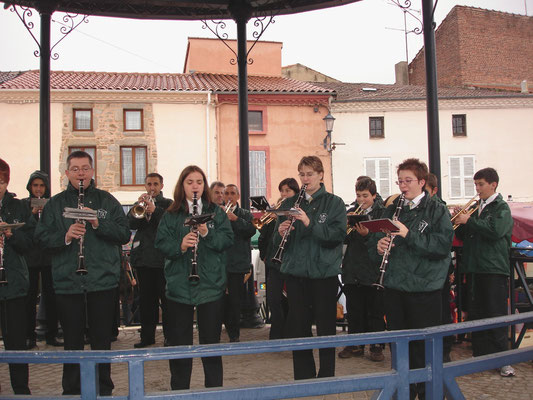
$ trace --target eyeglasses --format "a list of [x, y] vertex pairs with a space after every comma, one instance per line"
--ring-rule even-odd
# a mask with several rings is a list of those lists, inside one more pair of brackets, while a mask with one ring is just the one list
[[403, 185], [403, 184], [410, 185], [411, 183], [416, 181], [416, 182], [420, 181], [417, 179], [407, 179], [403, 180], [399, 180], [395, 182], [398, 186]]
[[311, 172], [305, 173], [301, 172], [298, 174], [300, 178], [307, 177], [311, 177], [315, 175], [317, 173], [315, 172]]
[[74, 173], [78, 173], [80, 170], [84, 172], [88, 172], [92, 170], [92, 167], [86, 166], [85, 166], [81, 168], [77, 167], [73, 167], [69, 169], [69, 171]]

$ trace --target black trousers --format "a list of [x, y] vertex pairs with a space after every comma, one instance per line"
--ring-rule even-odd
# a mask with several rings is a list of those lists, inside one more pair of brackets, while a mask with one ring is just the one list
[[385, 330], [383, 292], [379, 291], [373, 287], [355, 284], [345, 284], [343, 288], [346, 298], [348, 325], [348, 333], [353, 333], [376, 332]]
[[[509, 291], [508, 290], [508, 277], [504, 275], [492, 274], [472, 274], [470, 295], [472, 295], [470, 307], [469, 319], [472, 320], [508, 315], [508, 307], [507, 303]], [[483, 331], [472, 332], [472, 340], [473, 356], [479, 356], [504, 351], [508, 349], [507, 327], [504, 327]]]
[[166, 337], [167, 302], [165, 294], [166, 282], [163, 268], [143, 267], [136, 267], [137, 277], [139, 284], [139, 293], [141, 328], [141, 341], [149, 343], [155, 341], [155, 333], [156, 327], [159, 321], [159, 306], [162, 310], [162, 323], [164, 336]]
[[27, 310], [26, 314], [27, 318], [27, 339], [36, 340], [36, 302], [39, 291], [39, 276], [41, 279], [41, 294], [43, 298], [46, 318], [46, 327], [45, 336], [47, 341], [52, 340], [57, 336], [58, 330], [58, 318], [55, 294], [53, 287], [52, 273], [50, 265], [46, 266], [40, 266], [28, 268], [29, 274], [29, 288], [27, 298]]
[[[105, 291], [92, 292], [85, 294], [56, 294], [60, 321], [63, 329], [65, 350], [83, 350], [86, 324], [88, 324], [90, 345], [92, 350], [110, 350], [113, 321], [115, 306], [116, 287]], [[80, 394], [80, 373], [79, 364], [64, 364], [62, 381], [63, 389], [63, 395], [75, 395]], [[111, 395], [114, 385], [111, 379], [111, 364], [99, 364], [98, 368], [99, 374], [99, 389], [100, 395]]]
[[[194, 305], [182, 304], [168, 299], [168, 315], [167, 338], [170, 346], [187, 345], [193, 345], [193, 333]], [[199, 344], [206, 344], [219, 343], [221, 333], [223, 302], [223, 296], [218, 300], [196, 306], [199, 334]], [[193, 359], [174, 359], [169, 361], [171, 376], [171, 389], [176, 390], [189, 389], [192, 370]], [[205, 387], [215, 387], [222, 386], [223, 382], [223, 375], [222, 358], [219, 356], [215, 357], [202, 357], [202, 361], [205, 379]]]
[[267, 284], [267, 303], [270, 314], [271, 330], [270, 328], [269, 339], [280, 339], [285, 337], [285, 328], [287, 315], [283, 303], [283, 288], [285, 281], [280, 271], [274, 268], [270, 268], [268, 271]]
[[[15, 299], [5, 300], [0, 300], [0, 317], [4, 346], [6, 350], [26, 350], [26, 297], [20, 297]], [[29, 379], [28, 364], [9, 364], [9, 369], [11, 384], [14, 394], [30, 394], [28, 383]]]
[[[287, 323], [287, 336], [291, 338], [306, 337], [312, 336], [312, 325], [315, 321], [318, 336], [336, 335], [336, 296], [338, 288], [337, 277], [318, 279], [301, 278], [288, 275], [286, 280], [289, 308]], [[319, 350], [319, 370], [317, 374], [312, 350], [293, 351], [293, 363], [294, 379], [306, 379], [318, 377], [330, 377], [335, 375], [335, 348], [325, 348]]]
[[[387, 288], [384, 293], [387, 324], [388, 330], [419, 329], [441, 324], [441, 305], [442, 297], [441, 290], [426, 292], [404, 292]], [[425, 367], [425, 350], [424, 341], [411, 341], [409, 347], [409, 362], [411, 370]], [[425, 399], [425, 383], [410, 384], [410, 398], [413, 399], [418, 395], [418, 399]]]
[[231, 273], [227, 272], [227, 295], [225, 296], [224, 315], [224, 322], [228, 335], [230, 339], [238, 339], [240, 335], [240, 330], [241, 300], [242, 293], [244, 292], [244, 273]]

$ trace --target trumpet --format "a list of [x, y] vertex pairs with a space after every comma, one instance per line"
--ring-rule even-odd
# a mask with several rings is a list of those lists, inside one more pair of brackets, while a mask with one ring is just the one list
[[[266, 212], [259, 218], [254, 218], [252, 222], [256, 229], [260, 229], [264, 226], [269, 224], [277, 218], [276, 214], [272, 212]], [[280, 199], [276, 205], [272, 208], [272, 210], [276, 210], [281, 206], [283, 199]]]
[[[362, 215], [365, 211], [362, 207], [363, 204], [359, 204], [356, 210], [352, 212], [347, 213], [347, 216]], [[347, 229], [347, 235], [348, 235], [352, 232], [355, 227], [356, 226], [351, 225], [350, 226], [348, 222]]]
[[237, 204], [233, 204], [231, 201], [226, 204], [224, 211], [226, 214], [230, 212], [232, 212], [233, 213], [237, 207]]
[[149, 202], [153, 203], [154, 202], [153, 197], [153, 192], [151, 192], [147, 195], [149, 196], [148, 200], [144, 199], [135, 203], [132, 208], [132, 214], [134, 218], [141, 219], [147, 217], [147, 210], [148, 204]]
[[469, 216], [475, 212], [479, 208], [480, 204], [478, 197], [480, 195], [476, 195], [466, 203], [451, 219], [451, 221], [453, 225], [453, 229], [455, 230], [461, 225], [457, 223], [454, 223], [456, 219], [460, 214], [464, 214]]

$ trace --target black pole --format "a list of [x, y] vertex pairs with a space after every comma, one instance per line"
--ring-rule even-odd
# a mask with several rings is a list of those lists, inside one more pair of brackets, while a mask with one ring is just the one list
[[229, 9], [237, 25], [237, 50], [238, 78], [238, 105], [239, 127], [239, 152], [241, 207], [248, 210], [250, 209], [249, 199], [250, 195], [249, 152], [248, 104], [247, 77], [247, 48], [246, 25], [251, 15], [251, 8], [245, 1], [239, 0], [231, 3]]
[[48, 174], [49, 178], [51, 175], [51, 158], [50, 154], [51, 150], [50, 131], [50, 45], [50, 29], [51, 17], [54, 8], [45, 6], [38, 9], [41, 19], [40, 42], [40, 102], [39, 106], [40, 114], [40, 169]]
[[426, 81], [427, 122], [428, 130], [428, 158], [430, 171], [437, 176], [438, 192], [442, 197], [441, 184], [441, 172], [440, 149], [438, 107], [437, 74], [435, 37], [433, 15], [433, 0], [422, 0], [423, 22]]

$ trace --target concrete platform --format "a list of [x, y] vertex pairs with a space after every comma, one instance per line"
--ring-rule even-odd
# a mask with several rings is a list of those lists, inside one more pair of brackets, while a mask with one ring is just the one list
[[[290, 352], [224, 357], [224, 387], [232, 387], [262, 383], [286, 382], [293, 379], [292, 356]], [[497, 371], [488, 371], [459, 378], [458, 382], [466, 398], [474, 400], [508, 399], [519, 400], [533, 399], [533, 364], [529, 362], [515, 365], [516, 377], [502, 378]], [[62, 365], [52, 364], [30, 364], [30, 389], [34, 395], [61, 396], [61, 385]], [[390, 369], [390, 351], [385, 349], [385, 362], [372, 362], [366, 353], [364, 357], [344, 359], [336, 358], [336, 376], [383, 371]], [[147, 392], [169, 391], [170, 374], [167, 361], [145, 363], [145, 386]], [[138, 327], [121, 327], [117, 341], [112, 346], [113, 350], [132, 349], [135, 342], [139, 341]], [[112, 364], [112, 376], [115, 386], [114, 395], [127, 395], [127, 364]], [[241, 341], [255, 341], [268, 339], [269, 325], [256, 329], [241, 329]], [[191, 388], [202, 388], [204, 377], [200, 359], [194, 359]], [[7, 365], [0, 363], [1, 396], [12, 396]], [[451, 357], [455, 360], [471, 357], [470, 343], [465, 342], [453, 346]], [[326, 396], [325, 399], [370, 399], [373, 392], [358, 392], [347, 394]], [[521, 347], [533, 346], [533, 332], [529, 331]], [[39, 350], [52, 351], [58, 349], [38, 341]], [[156, 336], [156, 346], [162, 346], [164, 341], [159, 327]], [[226, 334], [223, 330], [222, 341], [229, 342]], [[339, 329], [338, 335], [346, 334]], [[319, 354], [315, 350], [315, 358]], [[342, 349], [338, 348], [337, 353]]]

